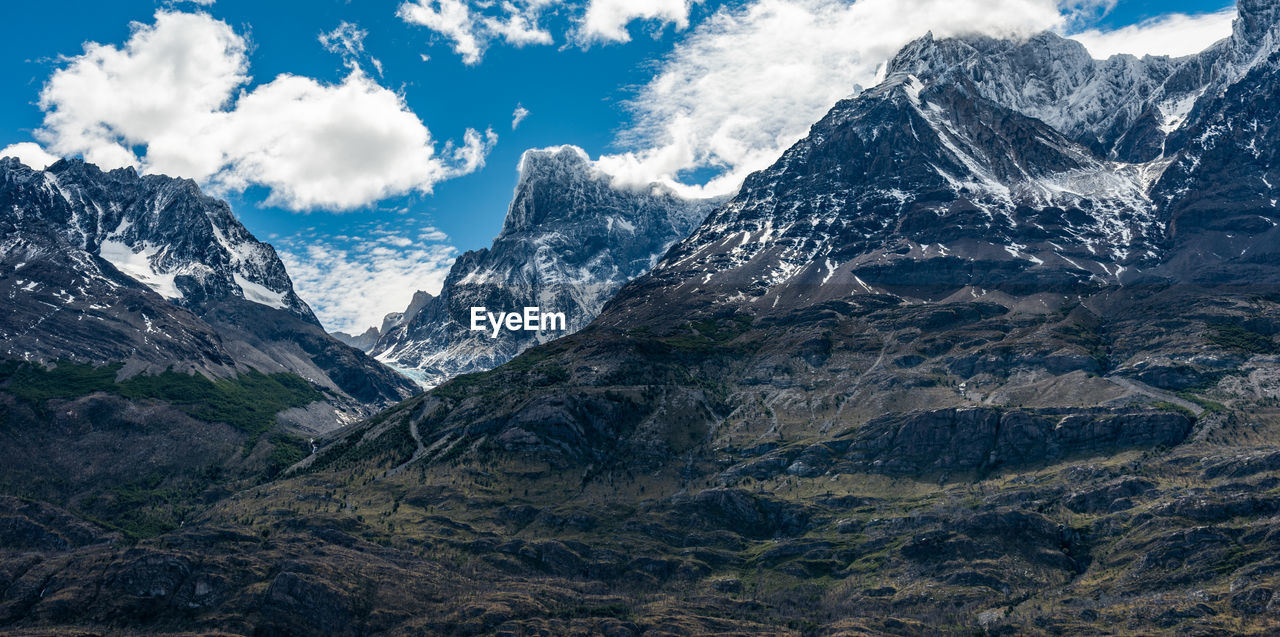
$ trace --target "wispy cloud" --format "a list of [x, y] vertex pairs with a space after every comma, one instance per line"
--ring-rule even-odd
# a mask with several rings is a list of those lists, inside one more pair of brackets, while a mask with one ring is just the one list
[[629, 25], [638, 21], [674, 26], [678, 31], [689, 27], [691, 6], [702, 0], [502, 0], [407, 0], [398, 7], [397, 14], [404, 22], [427, 28], [449, 43], [465, 64], [479, 64], [488, 48], [499, 42], [518, 47], [554, 44], [555, 36], [541, 24], [553, 14], [562, 13], [570, 17], [562, 40], [585, 46], [600, 43], [621, 43], [630, 41]]
[[519, 126], [529, 114], [529, 111], [521, 105], [519, 103], [513, 112], [511, 126], [512, 131], [516, 130]]
[[514, 46], [536, 44], [551, 44], [553, 40], [551, 33], [539, 25], [539, 21], [547, 10], [559, 4], [560, 0], [512, 0], [503, 2], [455, 0], [411, 0], [400, 4], [396, 14], [405, 22], [427, 28], [451, 42], [454, 50], [466, 64], [478, 64], [490, 43], [498, 39]]
[[292, 278], [297, 293], [310, 304], [327, 330], [357, 333], [380, 324], [385, 314], [404, 310], [417, 290], [437, 294], [458, 252], [445, 234], [430, 226], [415, 226], [383, 221], [344, 228], [345, 234], [331, 235], [311, 230], [273, 241]]
[[325, 49], [332, 53], [337, 53], [347, 57], [358, 57], [364, 53], [364, 47], [363, 43], [368, 34], [366, 30], [361, 29], [355, 24], [343, 21], [333, 31], [321, 33], [317, 38]]

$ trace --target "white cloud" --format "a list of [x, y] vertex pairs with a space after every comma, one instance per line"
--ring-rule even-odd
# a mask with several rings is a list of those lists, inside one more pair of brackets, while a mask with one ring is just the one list
[[1218, 12], [1196, 15], [1170, 14], [1111, 31], [1091, 29], [1070, 36], [1083, 43], [1095, 58], [1104, 59], [1116, 54], [1185, 56], [1199, 52], [1215, 42], [1229, 36], [1236, 13], [1233, 7]]
[[[939, 37], [973, 33], [1010, 37], [1061, 27], [1067, 21], [1056, 0], [808, 0], [758, 0], [745, 7], [723, 8], [700, 23], [666, 58], [651, 81], [631, 101], [635, 123], [618, 141], [635, 151], [602, 157], [597, 163], [621, 185], [635, 185], [658, 181], [668, 183], [687, 196], [732, 193], [748, 173], [769, 166], [838, 100], [853, 93], [857, 84], [872, 85], [878, 66], [907, 43], [931, 30]], [[681, 172], [700, 169], [717, 173], [703, 186], [680, 185]]]
[[514, 132], [518, 127], [529, 114], [529, 111], [521, 105], [519, 103], [513, 112], [511, 126], [511, 128]]
[[22, 142], [12, 144], [0, 150], [0, 158], [9, 157], [15, 157], [29, 167], [40, 170], [57, 161], [58, 157], [47, 152], [37, 144], [32, 142]]
[[312, 307], [327, 330], [359, 334], [369, 327], [380, 325], [385, 314], [405, 310], [417, 289], [437, 294], [457, 253], [440, 231], [429, 227], [418, 230], [390, 229], [384, 225], [378, 230], [362, 233], [372, 237], [341, 248], [332, 236], [321, 240], [314, 236], [300, 237], [279, 244], [279, 253], [291, 276], [296, 290]]
[[540, 24], [548, 15], [559, 12], [570, 14], [573, 27], [567, 37], [579, 44], [628, 42], [631, 38], [626, 28], [634, 21], [652, 20], [662, 25], [673, 23], [678, 31], [689, 27], [691, 5], [702, 0], [406, 0], [398, 7], [397, 14], [403, 21], [430, 29], [447, 41], [467, 65], [479, 64], [489, 47], [497, 41], [516, 46], [553, 44], [555, 40], [551, 32]]
[[466, 64], [477, 64], [480, 60], [482, 51], [478, 36], [474, 32], [476, 28], [474, 19], [466, 2], [462, 0], [418, 0], [402, 4], [396, 14], [404, 21], [426, 27], [453, 41], [454, 51], [460, 55]]
[[363, 40], [369, 33], [365, 30], [361, 29], [355, 24], [343, 21], [332, 31], [323, 33], [318, 36], [318, 40], [328, 51], [354, 57], [358, 56], [364, 52]]
[[[133, 24], [133, 35], [122, 48], [90, 42], [85, 44], [85, 52], [54, 73], [40, 94], [40, 107], [46, 112], [43, 127], [36, 135], [51, 152], [65, 156], [83, 154], [87, 160], [109, 168], [141, 164], [130, 147], [158, 140], [169, 146], [181, 146], [185, 132], [208, 127], [221, 112], [236, 88], [247, 81], [246, 44], [229, 26], [206, 15], [159, 11], [154, 25]], [[190, 168], [181, 174], [193, 176]]]
[[[132, 37], [121, 47], [88, 42], [85, 52], [54, 73], [40, 94], [46, 120], [35, 136], [52, 153], [64, 156], [79, 155], [105, 168], [136, 166], [145, 171], [193, 178], [219, 189], [239, 190], [255, 184], [270, 189], [269, 202], [292, 209], [351, 209], [409, 191], [429, 192], [437, 182], [478, 169], [496, 136], [467, 130], [462, 147], [447, 146], [439, 155], [429, 131], [398, 94], [373, 81], [354, 63], [344, 80], [334, 85], [287, 73], [249, 91], [245, 41], [223, 22], [202, 13], [158, 11], [153, 25], [134, 24]], [[359, 30], [347, 24], [328, 36], [326, 44], [340, 51], [363, 49]], [[133, 148], [142, 148], [143, 157], [135, 156]]]
[[[327, 51], [341, 55], [347, 60], [357, 60], [364, 55], [364, 40], [368, 34], [367, 30], [360, 29], [356, 24], [343, 21], [333, 31], [321, 33], [317, 39]], [[380, 63], [374, 60], [380, 70]]]
[[454, 147], [451, 142], [446, 145], [445, 154], [450, 155], [455, 166], [451, 171], [451, 176], [467, 174], [484, 167], [486, 156], [496, 144], [498, 137], [492, 130], [487, 130], [483, 136], [475, 130], [468, 129], [464, 136], [464, 142], [462, 146]]
[[626, 27], [634, 20], [656, 20], [663, 24], [673, 23], [678, 31], [688, 28], [691, 2], [696, 0], [590, 0], [582, 20], [580, 34], [587, 41], [626, 42], [631, 40]]
[[425, 27], [436, 32], [452, 43], [454, 51], [462, 57], [464, 63], [471, 65], [478, 64], [491, 41], [499, 39], [517, 47], [534, 44], [551, 44], [554, 37], [537, 23], [548, 9], [558, 4], [560, 0], [507, 0], [500, 2], [489, 0], [409, 0], [400, 5], [396, 14], [405, 22]]
[[[283, 75], [239, 99], [234, 115], [221, 125], [206, 130], [202, 140], [210, 146], [223, 148], [228, 165], [210, 178], [213, 184], [237, 191], [255, 183], [271, 188], [269, 203], [295, 209], [323, 208], [349, 209], [412, 190], [429, 191], [435, 183], [477, 170], [495, 140], [491, 132], [486, 139], [474, 130], [466, 131], [464, 143], [459, 149], [447, 144], [441, 157], [435, 153], [429, 131], [404, 104], [402, 98], [371, 80], [356, 68], [339, 85], [325, 85], [306, 77]], [[180, 147], [174, 154], [186, 154]]]
[[554, 4], [558, 0], [528, 0], [519, 6], [513, 2], [504, 2], [500, 4], [504, 13], [501, 17], [487, 16], [480, 20], [486, 31], [496, 36], [501, 36], [505, 42], [518, 46], [537, 44], [549, 45], [553, 43], [553, 38], [548, 31], [538, 26], [537, 22], [542, 12], [548, 7]]

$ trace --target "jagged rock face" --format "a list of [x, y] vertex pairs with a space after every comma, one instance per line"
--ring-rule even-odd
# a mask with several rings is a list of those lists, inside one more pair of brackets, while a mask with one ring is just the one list
[[[522, 158], [520, 178], [502, 230], [489, 249], [464, 253], [454, 264], [438, 297], [420, 293], [405, 312], [387, 317], [378, 341], [369, 351], [431, 386], [460, 373], [489, 369], [504, 362], [529, 347], [578, 330], [595, 318], [606, 302], [622, 285], [648, 270], [676, 240], [684, 237], [703, 217], [714, 202], [685, 200], [655, 187], [636, 191], [613, 188], [608, 177], [594, 171], [584, 153], [574, 147], [529, 151]], [[567, 331], [502, 331], [499, 336], [470, 330], [471, 307], [486, 307], [491, 311], [518, 312], [527, 306], [539, 306], [543, 312], [564, 312]]]
[[[1142, 161], [1158, 155], [1163, 134], [1149, 140], [1145, 136], [1179, 115], [1175, 111], [1178, 106], [1191, 106], [1181, 99], [1202, 86], [1203, 78], [1185, 72], [1170, 80], [1183, 64], [1166, 57], [1147, 57], [1141, 60], [1130, 55], [1118, 55], [1105, 60], [1094, 60], [1082, 44], [1050, 33], [1042, 33], [1021, 42], [978, 37], [936, 40], [930, 35], [908, 45], [889, 63], [888, 72], [912, 74], [926, 81], [969, 82], [982, 97], [1039, 120], [1103, 157], [1113, 156], [1124, 161]], [[1143, 137], [1144, 144], [1134, 145], [1129, 139]]]
[[253, 238], [224, 202], [205, 196], [192, 181], [158, 176], [138, 176], [131, 168], [104, 172], [79, 160], [63, 160], [42, 171], [32, 170], [14, 159], [0, 159], [0, 294], [7, 299], [7, 310], [0, 318], [3, 358], [44, 361], [67, 359], [96, 363], [126, 362], [128, 373], [173, 369], [224, 376], [253, 368], [266, 372], [291, 371], [330, 391], [334, 401], [325, 415], [308, 414], [305, 427], [324, 430], [407, 396], [413, 387], [388, 369], [326, 335], [308, 306], [295, 293], [288, 275], [272, 247]]
[[962, 410], [955, 409], [891, 415], [870, 421], [852, 436], [848, 457], [806, 463], [806, 467], [818, 476], [836, 463], [847, 462], [846, 471], [860, 466], [866, 470], [907, 475], [948, 471], [970, 472], [997, 465], [1024, 465], [1097, 449], [1176, 444], [1184, 440], [1192, 425], [1190, 417], [1174, 413], [1132, 413], [1072, 414], [1064, 417], [984, 408]]
[[1161, 204], [1162, 220], [1168, 225], [1173, 255], [1164, 268], [1171, 276], [1205, 283], [1280, 284], [1280, 274], [1276, 271], [1280, 234], [1275, 230], [1280, 217], [1277, 201], [1280, 197], [1280, 92], [1280, 26], [1273, 21], [1270, 30], [1262, 30], [1259, 16], [1277, 17], [1275, 5], [1266, 6], [1268, 13], [1246, 14], [1236, 22], [1236, 31], [1229, 43], [1247, 47], [1236, 52], [1232, 59], [1238, 61], [1221, 73], [1235, 81], [1207, 94], [1196, 105], [1189, 125], [1175, 133], [1181, 148], [1151, 195]]

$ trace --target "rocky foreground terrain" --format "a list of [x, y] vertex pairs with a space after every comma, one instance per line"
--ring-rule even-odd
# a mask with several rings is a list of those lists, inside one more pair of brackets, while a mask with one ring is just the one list
[[[199, 506], [179, 530], [132, 539], [57, 507], [17, 498], [3, 501], [0, 620], [7, 630], [52, 633], [607, 635], [761, 634], [816, 635], [1006, 634], [1268, 635], [1280, 632], [1280, 265], [1276, 257], [1280, 43], [1280, 11], [1272, 2], [1241, 0], [1233, 36], [1195, 57], [1091, 60], [1082, 47], [1048, 34], [1022, 42], [920, 39], [896, 57], [883, 84], [840, 103], [773, 166], [755, 175], [649, 272], [622, 288], [585, 330], [528, 350], [493, 371], [464, 375], [322, 440], [319, 450], [272, 478]], [[1040, 91], [1009, 91], [1034, 81]]]

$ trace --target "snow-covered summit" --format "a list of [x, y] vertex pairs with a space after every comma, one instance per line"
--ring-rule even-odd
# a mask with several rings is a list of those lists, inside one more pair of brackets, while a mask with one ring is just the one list
[[0, 203], [0, 215], [10, 216], [24, 227], [38, 225], [62, 235], [72, 245], [97, 256], [170, 301], [190, 309], [198, 309], [211, 300], [233, 296], [290, 313], [309, 322], [316, 322], [310, 309], [294, 292], [291, 280], [273, 248], [253, 237], [234, 215], [226, 203], [203, 194], [194, 181], [158, 175], [140, 176], [129, 167], [105, 172], [79, 159], [62, 160], [41, 171], [34, 170], [11, 158], [0, 160], [0, 179], [7, 201]]

